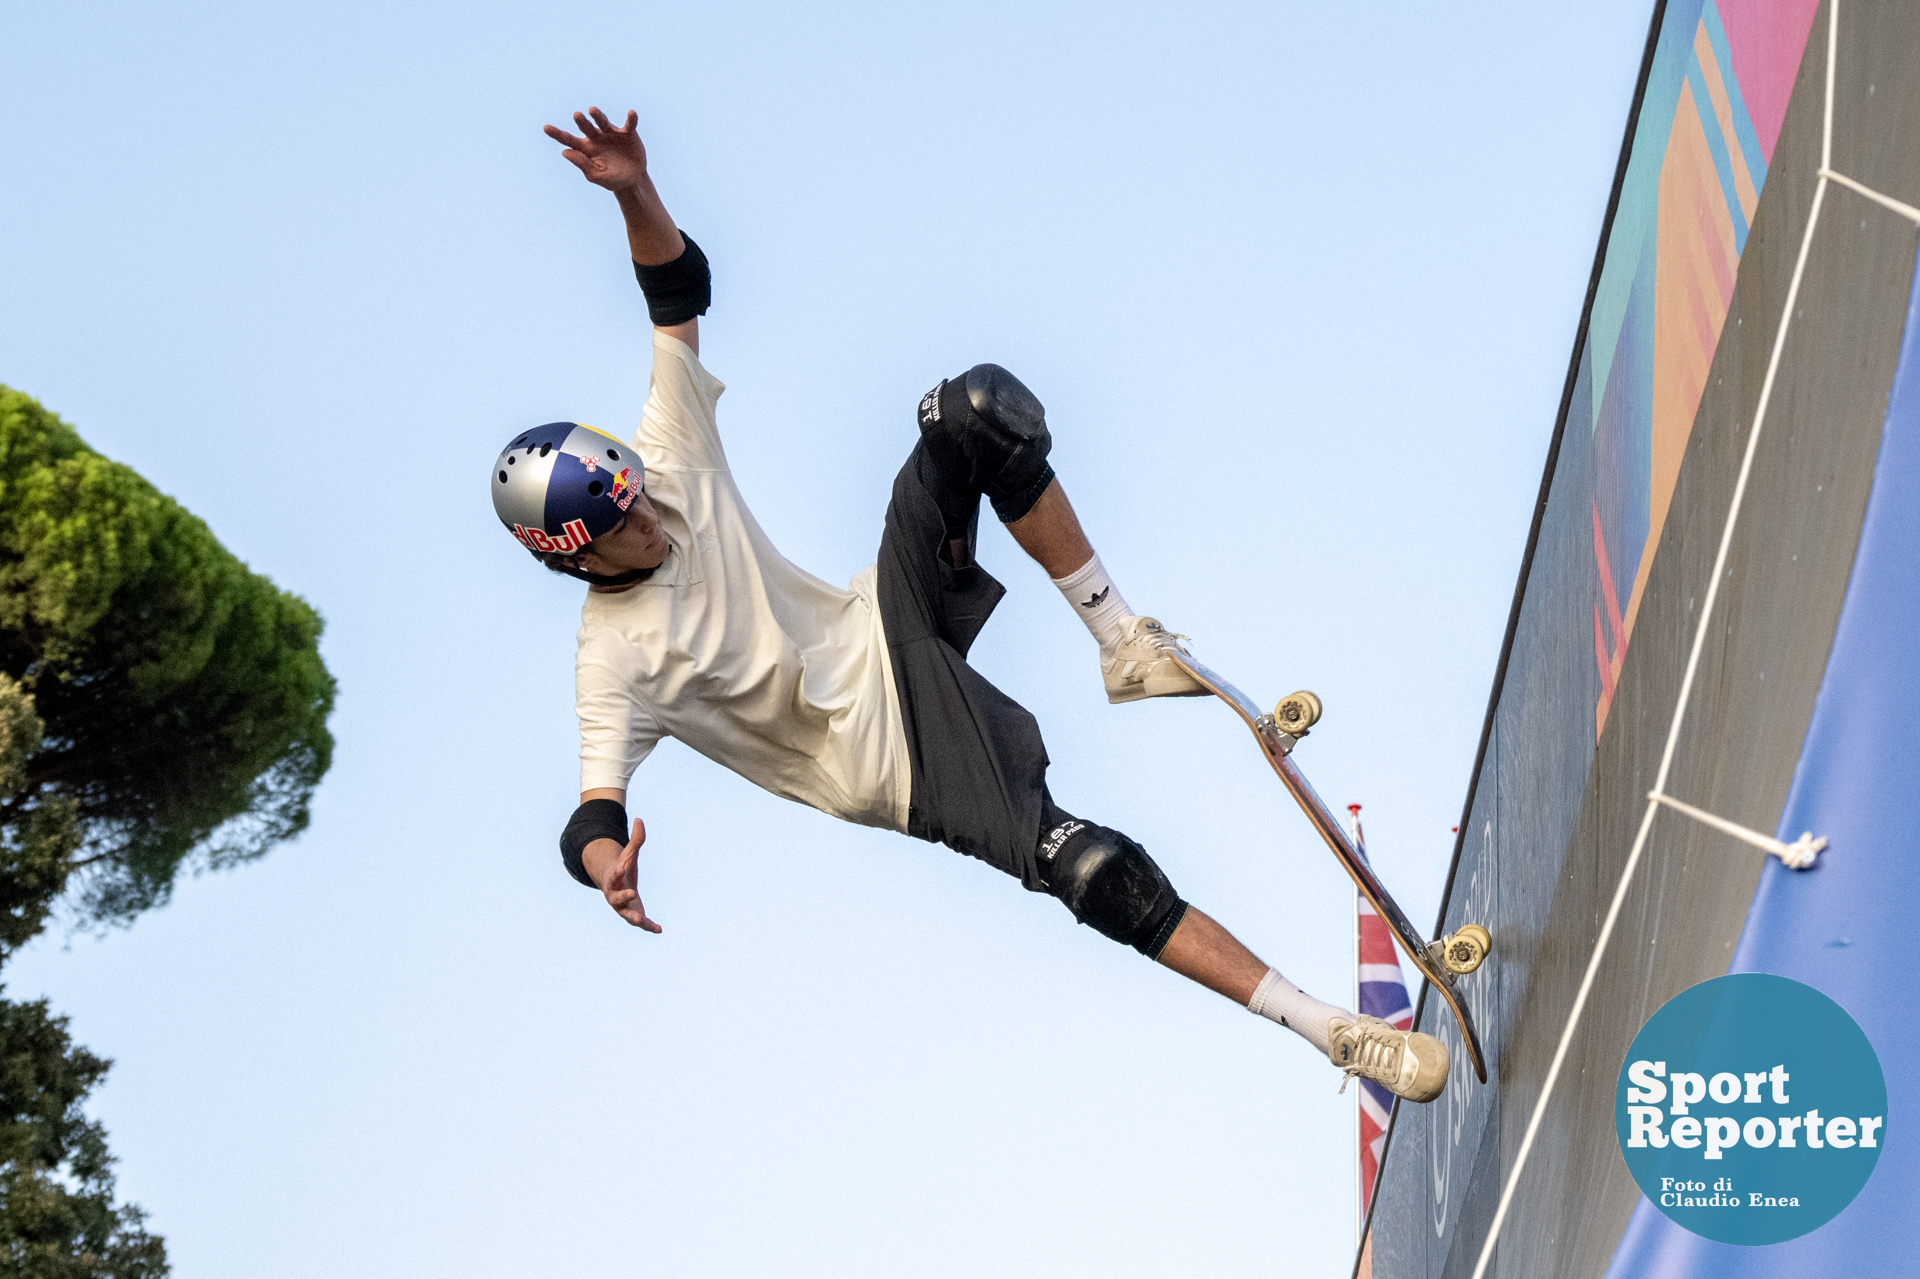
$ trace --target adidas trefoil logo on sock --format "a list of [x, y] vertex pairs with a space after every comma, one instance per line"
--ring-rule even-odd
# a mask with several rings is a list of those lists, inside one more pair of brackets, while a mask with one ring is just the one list
[[1112, 589], [1110, 585], [1096, 593], [1092, 597], [1080, 604], [1083, 609], [1092, 609], [1097, 607], [1106, 600]]

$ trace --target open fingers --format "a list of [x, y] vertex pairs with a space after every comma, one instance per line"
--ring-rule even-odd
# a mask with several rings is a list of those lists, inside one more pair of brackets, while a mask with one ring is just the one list
[[584, 140], [553, 125], [544, 125], [542, 131], [547, 136], [569, 148], [578, 148], [585, 145]]
[[[596, 142], [602, 140], [602, 133], [599, 125], [585, 113], [575, 112], [572, 118], [575, 124], [588, 139]], [[598, 108], [593, 111], [598, 115]]]
[[657, 934], [662, 932], [661, 926], [646, 915], [645, 909], [637, 891], [637, 862], [639, 851], [647, 838], [643, 819], [635, 818], [632, 824], [632, 833], [609, 882], [621, 886], [605, 894], [609, 903], [623, 919], [642, 930]]
[[599, 107], [590, 107], [588, 113], [594, 125], [602, 134], [625, 135], [634, 134], [637, 130], [637, 111], [630, 109], [624, 122], [619, 125], [613, 124], [604, 112]]
[[662, 932], [661, 926], [647, 916], [643, 903], [635, 890], [625, 889], [607, 893], [607, 900], [616, 913], [628, 923], [651, 933], [658, 934]]

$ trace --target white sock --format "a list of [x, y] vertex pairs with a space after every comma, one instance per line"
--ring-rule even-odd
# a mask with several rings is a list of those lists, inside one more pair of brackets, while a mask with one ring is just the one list
[[1320, 1002], [1295, 987], [1276, 970], [1270, 968], [1258, 986], [1248, 1005], [1250, 1011], [1273, 1020], [1303, 1036], [1324, 1056], [1330, 1049], [1329, 1020], [1337, 1015], [1351, 1020], [1353, 1015], [1340, 1008]]
[[1086, 564], [1066, 577], [1051, 579], [1078, 614], [1105, 654], [1116, 648], [1123, 638], [1122, 622], [1135, 615], [1108, 575], [1096, 553]]

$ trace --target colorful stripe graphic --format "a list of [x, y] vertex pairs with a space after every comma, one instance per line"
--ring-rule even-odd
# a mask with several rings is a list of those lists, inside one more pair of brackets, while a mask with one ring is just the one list
[[1594, 718], [1596, 739], [1603, 730], [1711, 364], [1730, 305], [1739, 264], [1818, 0], [1703, 0], [1694, 6], [1670, 5], [1666, 30], [1673, 36], [1690, 29], [1690, 38], [1661, 40], [1581, 363], [1587, 400], [1575, 409], [1589, 416], [1594, 465], [1595, 656], [1600, 686]]

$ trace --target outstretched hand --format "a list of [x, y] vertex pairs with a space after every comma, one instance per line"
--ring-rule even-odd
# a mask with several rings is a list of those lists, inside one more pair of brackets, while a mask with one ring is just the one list
[[633, 820], [631, 837], [601, 885], [604, 897], [615, 912], [632, 925], [655, 934], [662, 933], [662, 927], [648, 917], [637, 890], [637, 857], [646, 837], [644, 822], [638, 818]]
[[623, 124], [615, 127], [598, 107], [593, 107], [585, 114], [577, 112], [572, 117], [581, 137], [551, 125], [542, 127], [545, 134], [564, 146], [563, 157], [576, 166], [591, 183], [618, 192], [633, 187], [646, 178], [646, 151], [637, 131], [637, 112], [630, 110]]

